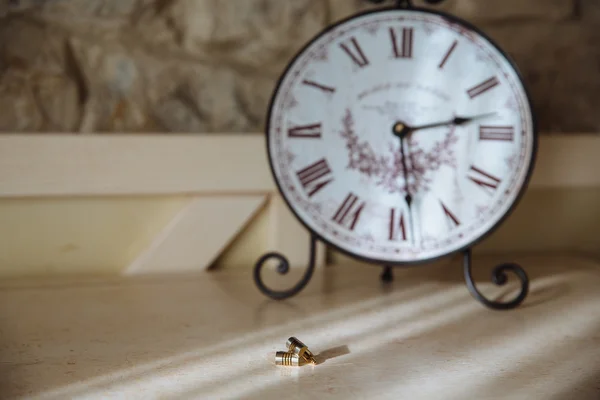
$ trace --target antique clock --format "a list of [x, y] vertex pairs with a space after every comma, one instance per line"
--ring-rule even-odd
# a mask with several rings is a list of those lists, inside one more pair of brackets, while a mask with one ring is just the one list
[[279, 190], [288, 207], [311, 234], [311, 262], [302, 281], [288, 291], [275, 291], [265, 286], [260, 275], [264, 262], [272, 258], [280, 260], [279, 273], [286, 273], [289, 267], [283, 254], [268, 253], [255, 266], [255, 278], [260, 289], [271, 298], [282, 299], [297, 293], [307, 284], [313, 271], [315, 241], [320, 240], [332, 248], [358, 259], [384, 266], [384, 279], [392, 279], [390, 267], [415, 265], [463, 252], [465, 274], [470, 292], [486, 305], [496, 309], [512, 308], [522, 302], [528, 291], [528, 277], [520, 266], [512, 264], [499, 265], [491, 276], [496, 284], [505, 284], [507, 269], [517, 273], [522, 283], [520, 295], [508, 304], [486, 300], [475, 288], [471, 275], [471, 248], [496, 229], [512, 211], [525, 190], [533, 168], [537, 144], [536, 124], [527, 89], [515, 64], [497, 44], [475, 26], [455, 16], [430, 9], [418, 8], [405, 0], [391, 6], [366, 11], [337, 22], [317, 35], [296, 54], [280, 77], [271, 99], [266, 122], [266, 144], [270, 166]]

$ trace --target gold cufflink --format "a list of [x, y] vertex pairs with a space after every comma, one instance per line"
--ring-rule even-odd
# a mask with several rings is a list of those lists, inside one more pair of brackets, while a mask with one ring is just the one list
[[301, 366], [308, 362], [308, 363], [317, 364], [313, 354], [304, 343], [294, 337], [291, 337], [287, 340], [286, 345], [289, 351], [278, 351], [276, 354], [275, 361], [276, 365], [287, 366]]
[[294, 337], [290, 337], [286, 343], [289, 351], [295, 354], [299, 357], [304, 359], [306, 361], [311, 363], [316, 364], [316, 361], [313, 354], [303, 342]]
[[299, 357], [295, 354], [290, 352], [278, 351], [276, 355], [275, 361], [276, 365], [285, 366], [300, 366], [304, 364], [304, 360]]

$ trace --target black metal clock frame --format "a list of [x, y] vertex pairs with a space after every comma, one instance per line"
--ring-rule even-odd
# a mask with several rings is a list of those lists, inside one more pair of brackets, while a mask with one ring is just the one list
[[[496, 310], [507, 310], [516, 308], [524, 301], [529, 292], [529, 277], [523, 268], [515, 263], [505, 263], [498, 265], [492, 270], [491, 281], [495, 284], [501, 286], [508, 282], [507, 272], [512, 272], [517, 276], [521, 284], [520, 292], [515, 298], [507, 302], [501, 302], [489, 300], [477, 289], [472, 274], [472, 248], [475, 243], [471, 243], [468, 247], [456, 253], [462, 253], [463, 259], [463, 272], [467, 288], [473, 297], [487, 307]], [[276, 271], [283, 275], [288, 273], [290, 268], [289, 261], [283, 254], [276, 252], [269, 252], [260, 257], [255, 264], [253, 276], [258, 289], [266, 296], [276, 300], [283, 300], [294, 296], [304, 289], [310, 281], [314, 272], [316, 260], [316, 247], [317, 241], [321, 240], [316, 233], [309, 229], [310, 234], [309, 253], [309, 261], [305, 272], [302, 277], [293, 287], [283, 290], [274, 290], [265, 285], [262, 276], [263, 267], [271, 260], [276, 260], [278, 264]], [[534, 140], [533, 153], [527, 179], [522, 188], [520, 194], [502, 220], [497, 223], [496, 227], [509, 215], [519, 201], [526, 188], [534, 166], [537, 149], [537, 132], [534, 132]], [[405, 266], [407, 264], [384, 264], [380, 280], [390, 283], [393, 279], [392, 267]], [[413, 9], [412, 0], [392, 0], [397, 8]], [[441, 3], [446, 0], [423, 0], [431, 5]], [[381, 4], [391, 0], [365, 0], [375, 4]], [[474, 26], [469, 26], [492, 42], [490, 38]], [[479, 242], [493, 231], [494, 227], [476, 241]], [[508, 56], [499, 48], [498, 48], [505, 57], [510, 60]], [[534, 130], [536, 129], [534, 117]]]

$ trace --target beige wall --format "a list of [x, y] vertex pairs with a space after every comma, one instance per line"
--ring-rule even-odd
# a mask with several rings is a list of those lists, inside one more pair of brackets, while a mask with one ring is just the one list
[[[309, 39], [327, 25], [360, 10], [376, 7], [363, 0], [70, 0], [20, 0], [0, 3], [0, 110], [0, 131], [139, 132], [249, 132], [262, 130], [267, 102], [276, 79], [292, 55]], [[476, 23], [497, 40], [518, 63], [532, 92], [542, 132], [596, 132], [600, 130], [600, 118], [596, 112], [600, 104], [600, 50], [597, 45], [599, 38], [600, 6], [598, 0], [447, 0], [444, 4], [433, 8], [449, 11]]]

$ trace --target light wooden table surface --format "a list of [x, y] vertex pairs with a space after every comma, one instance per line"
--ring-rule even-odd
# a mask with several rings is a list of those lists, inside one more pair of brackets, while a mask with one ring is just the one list
[[[600, 398], [600, 262], [583, 258], [544, 255], [516, 257], [525, 265], [532, 280], [530, 296], [517, 311], [491, 311], [474, 300], [464, 286], [459, 260], [417, 269], [396, 270], [396, 281], [387, 288], [378, 281], [381, 269], [370, 266], [336, 266], [317, 271], [308, 288], [294, 298], [279, 303], [261, 296], [252, 281], [250, 265], [247, 271], [220, 270], [196, 276], [129, 278], [82, 278], [5, 281], [0, 286], [0, 398], [55, 399], [501, 399], [562, 399], [591, 400]], [[320, 364], [295, 368], [274, 366], [273, 357], [291, 335], [300, 338], [319, 356]], [[482, 291], [494, 296], [507, 292], [488, 283], [489, 266], [481, 264], [474, 270]], [[475, 259], [491, 263], [495, 258]]]

